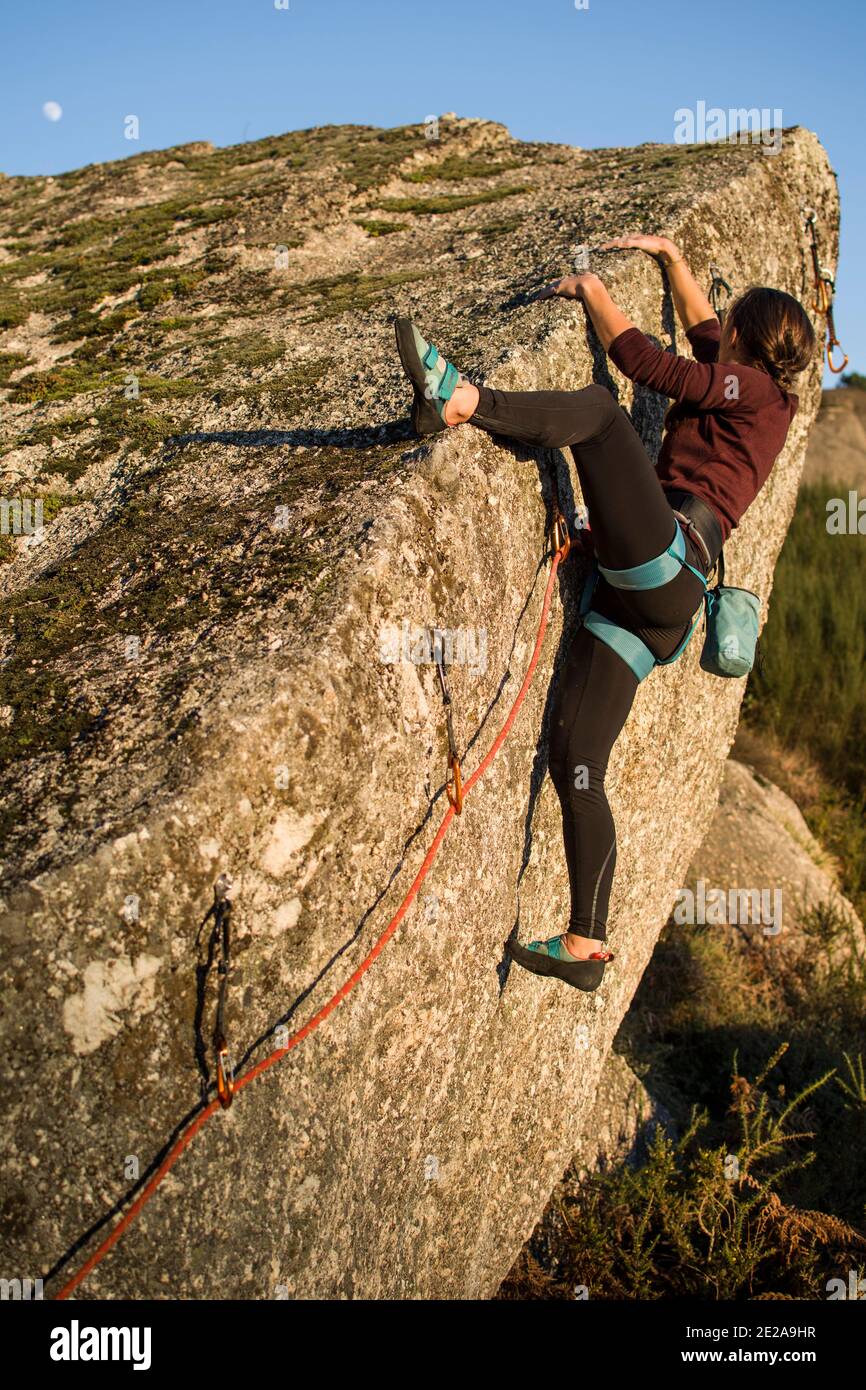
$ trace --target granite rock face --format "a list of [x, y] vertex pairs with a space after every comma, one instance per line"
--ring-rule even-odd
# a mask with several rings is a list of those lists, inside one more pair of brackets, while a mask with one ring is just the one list
[[[816, 840], [794, 800], [754, 768], [732, 757], [726, 763], [715, 816], [683, 879], [683, 886], [694, 895], [694, 902], [720, 888], [728, 901], [721, 919], [734, 944], [772, 950], [783, 970], [793, 957], [813, 955], [819, 950], [838, 962], [849, 957], [853, 944], [864, 949], [864, 930], [853, 905], [839, 889], [838, 866]], [[737, 911], [732, 915], [729, 910], [731, 889], [749, 893], [736, 903]], [[836, 922], [836, 931], [828, 931], [828, 923]], [[715, 920], [705, 911], [707, 922]]]
[[[0, 190], [5, 495], [43, 501], [44, 534], [5, 539], [2, 591], [3, 916], [4, 1273], [41, 1275], [129, 1190], [198, 1102], [196, 932], [220, 873], [232, 877], [234, 945], [226, 1024], [236, 1059], [265, 1055], [278, 1022], [302, 1023], [354, 969], [401, 900], [444, 811], [444, 712], [430, 663], [382, 661], [387, 634], [432, 625], [469, 638], [450, 674], [457, 736], [470, 773], [488, 747], [523, 677], [539, 617], [552, 469], [569, 510], [581, 502], [570, 459], [511, 448], [467, 427], [424, 445], [410, 438], [390, 316], [409, 313], [466, 372], [511, 389], [608, 384], [654, 451], [666, 403], [610, 369], [574, 303], [532, 301], [538, 286], [573, 267], [576, 249], [631, 230], [662, 230], [679, 240], [702, 282], [716, 261], [736, 287], [769, 282], [811, 303], [801, 204], [817, 208], [832, 261], [839, 222], [835, 178], [814, 135], [790, 129], [777, 157], [748, 146], [581, 150], [516, 142], [500, 125], [443, 118], [437, 130], [319, 129], [225, 151], [191, 146], [49, 179], [7, 179]], [[517, 921], [523, 940], [558, 929], [568, 906], [557, 800], [546, 773], [545, 714], [563, 640], [574, 621], [580, 562], [564, 568], [535, 684], [507, 744], [448, 836], [418, 904], [357, 990], [319, 1030], [207, 1125], [137, 1223], [83, 1286], [91, 1297], [486, 1297], [498, 1287], [589, 1126], [607, 1052], [714, 809], [744, 685], [701, 673], [698, 648], [645, 682], [610, 766], [610, 790], [620, 841], [609, 938], [618, 960], [591, 997], [503, 968], [502, 944]], [[728, 578], [768, 598], [821, 388], [815, 363], [785, 453], [727, 549]], [[686, 350], [656, 265], [630, 253], [590, 257], [626, 313], [661, 342]], [[210, 1053], [214, 981], [198, 1029]]]

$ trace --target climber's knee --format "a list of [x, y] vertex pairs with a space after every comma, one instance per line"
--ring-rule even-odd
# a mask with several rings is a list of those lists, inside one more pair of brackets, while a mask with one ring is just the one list
[[587, 805], [604, 796], [607, 760], [569, 748], [563, 749], [552, 740], [549, 751], [549, 768], [551, 779], [561, 799], [565, 797], [571, 798], [573, 792], [585, 792]]
[[610, 430], [617, 418], [621, 413], [621, 408], [616, 401], [607, 387], [597, 384], [591, 384], [585, 388], [581, 394], [585, 397], [587, 405], [591, 407], [596, 421], [593, 431], [593, 438], [603, 437]]
[[577, 791], [586, 793], [588, 801], [604, 798], [607, 767], [607, 760], [600, 760], [591, 756], [578, 753], [573, 756], [569, 770], [572, 788]]
[[569, 404], [547, 414], [539, 421], [537, 442], [542, 447], [552, 449], [563, 449], [569, 442], [578, 439], [582, 442], [605, 437], [620, 412], [620, 408], [608, 390], [603, 386], [593, 384], [572, 393], [568, 398]]

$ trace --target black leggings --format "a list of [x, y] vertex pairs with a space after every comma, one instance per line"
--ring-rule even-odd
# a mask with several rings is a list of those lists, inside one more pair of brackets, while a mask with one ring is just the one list
[[[470, 422], [486, 431], [542, 448], [572, 448], [598, 560], [609, 568], [630, 568], [662, 554], [675, 536], [675, 520], [652, 463], [629, 418], [604, 387], [592, 385], [575, 392], [504, 392], [481, 387], [479, 405]], [[551, 713], [549, 760], [551, 777], [561, 802], [565, 851], [571, 891], [570, 932], [604, 941], [608, 906], [616, 859], [616, 834], [604, 784], [610, 753], [631, 709], [639, 682], [621, 657], [581, 626], [567, 651]], [[683, 567], [671, 581], [656, 589], [631, 592], [615, 589], [600, 578], [593, 607], [638, 635], [658, 658], [670, 657], [685, 635], [703, 594], [699, 580]], [[687, 534], [686, 560], [706, 574], [707, 561]]]

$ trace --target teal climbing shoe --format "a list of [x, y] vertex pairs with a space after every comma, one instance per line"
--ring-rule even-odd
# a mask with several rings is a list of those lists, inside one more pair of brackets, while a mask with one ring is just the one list
[[610, 951], [599, 950], [586, 959], [577, 959], [568, 951], [562, 935], [543, 941], [536, 941], [524, 946], [515, 940], [506, 941], [505, 949], [510, 958], [527, 970], [538, 975], [555, 977], [574, 987], [587, 992], [595, 990], [602, 982], [606, 962], [615, 958]]
[[445, 406], [462, 378], [456, 367], [445, 359], [434, 345], [428, 343], [409, 319], [399, 318], [395, 322], [397, 344], [403, 367], [413, 387], [412, 424], [417, 434], [424, 435], [444, 430], [447, 426], [444, 417]]

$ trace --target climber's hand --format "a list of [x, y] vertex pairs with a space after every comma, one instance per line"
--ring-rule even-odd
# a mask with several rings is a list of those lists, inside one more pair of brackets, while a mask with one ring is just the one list
[[664, 264], [680, 259], [680, 252], [674, 243], [666, 237], [640, 234], [617, 238], [602, 244], [599, 250], [613, 250], [636, 249], [644, 252], [649, 255], [659, 257]]
[[546, 299], [552, 297], [559, 297], [583, 300], [586, 292], [594, 286], [602, 283], [597, 275], [589, 272], [578, 274], [571, 274], [545, 287], [538, 295], [537, 299]]
[[638, 234], [611, 240], [601, 249], [636, 249], [657, 258], [666, 271], [676, 313], [686, 330], [715, 317], [715, 310], [693, 276], [683, 254], [671, 240], [665, 237]]

